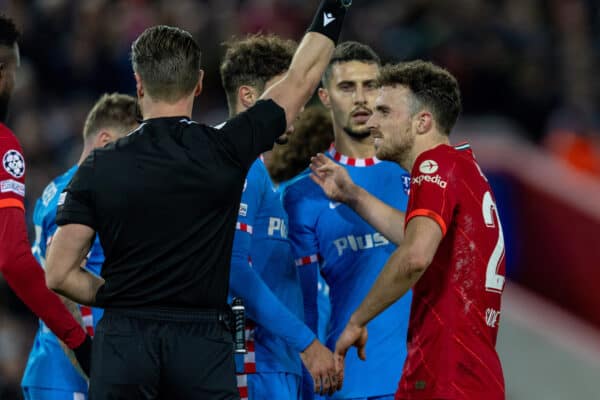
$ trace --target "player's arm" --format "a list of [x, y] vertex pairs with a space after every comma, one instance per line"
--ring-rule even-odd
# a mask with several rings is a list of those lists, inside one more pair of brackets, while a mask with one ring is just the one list
[[320, 186], [328, 197], [333, 200], [345, 203], [349, 206], [368, 223], [396, 245], [400, 244], [404, 236], [405, 218], [405, 213], [383, 202], [353, 182], [345, 168], [337, 164], [323, 154], [319, 154], [311, 159], [311, 179]]
[[69, 312], [56, 294], [50, 291], [46, 285], [43, 271], [33, 256], [27, 237], [24, 214], [22, 209], [15, 207], [0, 208], [0, 267], [0, 271], [11, 288], [17, 295], [49, 328], [60, 339], [71, 349], [81, 346], [86, 338], [86, 333]]
[[288, 126], [295, 120], [302, 107], [306, 104], [316, 88], [328, 64], [341, 31], [347, 7], [352, 3], [347, 0], [322, 0], [320, 6], [315, 15], [313, 22], [300, 43], [285, 77], [262, 94], [261, 99], [271, 99], [284, 109]]
[[[256, 218], [256, 213], [262, 202], [265, 187], [270, 186], [267, 175], [259, 174], [260, 169], [255, 165], [250, 170], [247, 177], [247, 183], [243, 193], [233, 246], [230, 279], [230, 290], [232, 295], [243, 298], [249, 317], [267, 330], [272, 334], [280, 337], [296, 351], [301, 354], [302, 361], [316, 381], [321, 381], [321, 377], [335, 376], [335, 367], [332, 353], [316, 339], [316, 335], [285, 306], [272, 292], [263, 280], [249, 264], [252, 242], [253, 228]], [[338, 389], [337, 384], [334, 388], [327, 385], [326, 390], [332, 389], [330, 393]]]
[[104, 283], [104, 279], [92, 274], [80, 267], [85, 258], [95, 237], [95, 231], [88, 226], [79, 224], [69, 224], [59, 227], [55, 234], [47, 256], [46, 279], [49, 288], [62, 295], [80, 304], [94, 306], [97, 291]]
[[364, 360], [366, 356], [365, 350], [366, 340], [366, 324], [408, 292], [411, 287], [415, 285], [430, 264], [443, 237], [443, 233], [439, 223], [428, 217], [418, 216], [411, 219], [408, 223], [404, 240], [392, 254], [367, 295], [358, 308], [352, 315], [344, 331], [336, 344], [336, 354], [343, 357], [350, 346], [357, 345], [360, 358]]

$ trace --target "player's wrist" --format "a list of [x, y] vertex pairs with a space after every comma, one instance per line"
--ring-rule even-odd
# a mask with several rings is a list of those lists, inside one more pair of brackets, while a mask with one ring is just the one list
[[322, 1], [307, 32], [316, 32], [328, 37], [330, 39], [336, 44], [338, 42], [347, 8], [351, 5], [352, 0], [322, 0]]
[[345, 191], [345, 199], [344, 203], [355, 210], [360, 203], [360, 199], [363, 194], [364, 190], [359, 186], [353, 183], [348, 185]]

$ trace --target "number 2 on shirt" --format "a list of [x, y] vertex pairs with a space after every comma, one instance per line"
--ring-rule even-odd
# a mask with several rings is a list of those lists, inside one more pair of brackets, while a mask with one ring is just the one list
[[501, 293], [504, 287], [505, 277], [497, 273], [501, 261], [505, 250], [504, 239], [502, 229], [495, 202], [494, 201], [490, 192], [486, 191], [483, 197], [482, 206], [482, 210], [484, 221], [487, 227], [492, 228], [496, 227], [494, 216], [495, 214], [496, 218], [498, 231], [498, 239], [495, 247], [489, 259], [486, 271], [486, 278], [485, 289], [488, 291]]

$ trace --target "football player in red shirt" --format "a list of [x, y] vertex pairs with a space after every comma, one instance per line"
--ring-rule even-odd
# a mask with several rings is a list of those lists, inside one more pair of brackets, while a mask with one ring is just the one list
[[0, 14], [0, 188], [0, 272], [9, 285], [19, 297], [69, 348], [73, 349], [84, 371], [89, 370], [89, 355], [91, 351], [91, 341], [82, 328], [56, 294], [50, 291], [46, 286], [44, 272], [33, 256], [27, 235], [24, 210], [25, 180], [25, 163], [18, 140], [9, 128], [5, 125], [10, 98], [14, 88], [16, 72], [20, 62], [19, 48], [17, 42], [19, 34], [12, 20]]
[[353, 315], [337, 342], [336, 354], [341, 363], [349, 347], [356, 346], [361, 357], [366, 358], [367, 323], [412, 288], [413, 298], [408, 335], [408, 355], [395, 399], [434, 399], [489, 400], [504, 399], [504, 381], [500, 361], [495, 349], [499, 321], [501, 297], [505, 279], [504, 241], [493, 195], [487, 180], [478, 165], [468, 144], [453, 146], [449, 145], [449, 134], [461, 110], [460, 92], [455, 78], [445, 70], [427, 62], [416, 61], [383, 67], [379, 80], [380, 92], [369, 124], [379, 159], [394, 161], [412, 172], [408, 210], [405, 214], [386, 205], [353, 183], [345, 171], [322, 155], [312, 159], [313, 178], [333, 200], [345, 202], [386, 237], [399, 245], [365, 299]]

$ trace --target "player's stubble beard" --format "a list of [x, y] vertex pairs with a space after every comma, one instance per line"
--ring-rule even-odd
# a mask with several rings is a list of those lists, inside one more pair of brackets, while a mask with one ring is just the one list
[[[385, 135], [388, 139], [383, 139], [383, 145], [380, 145], [376, 150], [376, 156], [379, 160], [396, 162], [404, 168], [407, 169], [407, 165], [410, 159], [411, 154], [415, 144], [415, 136], [411, 134], [410, 129], [409, 129], [402, 134], [399, 132]], [[391, 135], [401, 135], [399, 138], [399, 142], [394, 143], [389, 140]]]
[[357, 140], [361, 140], [366, 138], [370, 136], [370, 132], [366, 127], [362, 129], [354, 129], [348, 126], [345, 126], [342, 128], [345, 133], [352, 138]]

